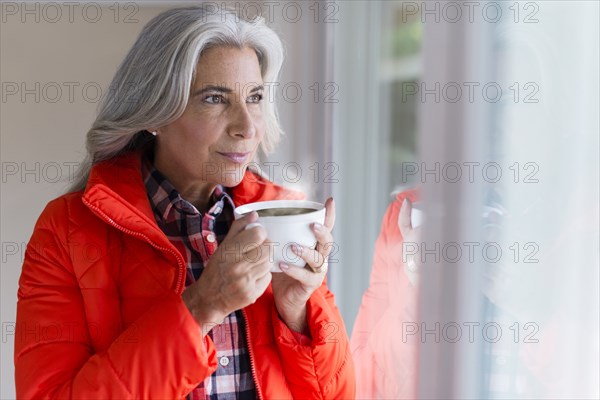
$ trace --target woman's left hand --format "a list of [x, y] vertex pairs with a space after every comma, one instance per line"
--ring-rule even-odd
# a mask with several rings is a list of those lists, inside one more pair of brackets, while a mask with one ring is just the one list
[[328, 267], [328, 257], [333, 247], [333, 237], [331, 233], [335, 222], [335, 207], [333, 199], [329, 198], [325, 203], [326, 213], [324, 225], [313, 224], [312, 229], [317, 240], [316, 249], [301, 248], [293, 251], [307, 263], [308, 268], [300, 268], [281, 263], [279, 266], [283, 273], [273, 273], [272, 278], [272, 288], [276, 307], [280, 317], [290, 329], [299, 332], [306, 332], [307, 328], [306, 313], [306, 303], [314, 291], [320, 287], [326, 275]]

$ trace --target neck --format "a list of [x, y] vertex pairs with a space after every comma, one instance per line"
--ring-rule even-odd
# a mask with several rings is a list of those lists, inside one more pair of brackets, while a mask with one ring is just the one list
[[161, 157], [155, 157], [153, 162], [154, 166], [173, 186], [179, 193], [181, 197], [195, 206], [200, 212], [204, 212], [208, 211], [210, 197], [217, 185], [209, 182], [190, 179], [180, 172], [183, 170], [179, 168], [176, 163], [162, 161]]
[[197, 210], [203, 213], [208, 212], [210, 197], [216, 187], [214, 184], [209, 184], [205, 182], [201, 183], [191, 184], [184, 182], [175, 182], [172, 177], [159, 169], [163, 174], [172, 184], [180, 194], [182, 198], [188, 201], [195, 206]]

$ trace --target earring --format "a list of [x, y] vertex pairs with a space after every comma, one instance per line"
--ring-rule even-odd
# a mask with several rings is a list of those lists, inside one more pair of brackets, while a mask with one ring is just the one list
[[157, 132], [155, 131], [150, 131], [150, 133], [154, 136], [158, 135], [157, 134]]

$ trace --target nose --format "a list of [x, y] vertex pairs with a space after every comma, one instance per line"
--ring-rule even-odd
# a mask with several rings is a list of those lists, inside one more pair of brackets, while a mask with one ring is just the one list
[[256, 134], [256, 130], [254, 122], [252, 116], [249, 111], [247, 105], [244, 103], [235, 106], [232, 111], [231, 119], [228, 130], [230, 135], [235, 137], [248, 139], [254, 137]]

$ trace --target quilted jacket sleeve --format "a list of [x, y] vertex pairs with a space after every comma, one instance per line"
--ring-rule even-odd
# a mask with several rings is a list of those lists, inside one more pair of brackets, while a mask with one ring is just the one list
[[18, 398], [181, 398], [216, 368], [216, 354], [210, 339], [203, 339], [198, 326], [177, 294], [169, 295], [152, 307], [129, 328], [123, 331], [105, 352], [93, 352], [90, 336], [94, 334], [94, 328], [87, 325], [81, 294], [68, 251], [68, 217], [66, 200], [60, 198], [48, 204], [38, 221], [27, 248], [19, 285], [15, 339], [15, 378]]
[[[338, 309], [334, 302], [333, 295], [324, 284], [312, 294], [307, 306], [307, 318], [312, 339], [312, 343], [305, 345], [298, 342], [297, 336], [293, 334], [284, 322], [279, 319], [277, 312], [273, 307], [274, 334], [282, 362], [284, 373], [294, 398], [303, 399], [355, 399], [355, 381], [354, 368], [345, 327]], [[307, 370], [312, 372], [307, 375]]]

